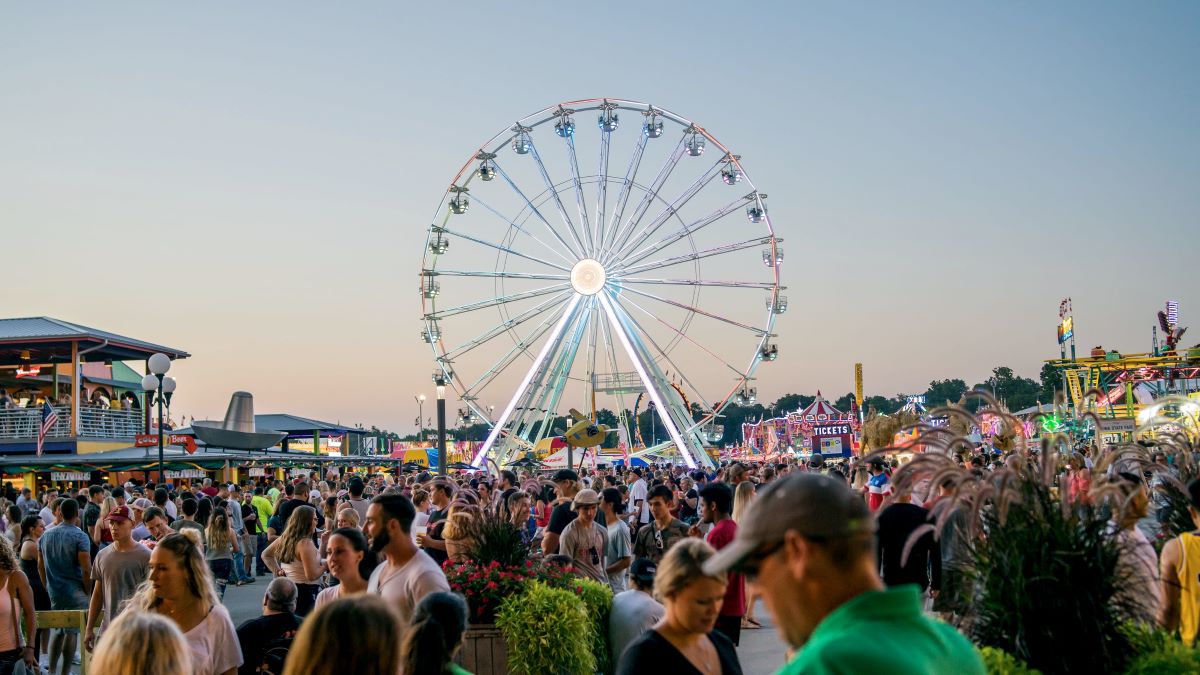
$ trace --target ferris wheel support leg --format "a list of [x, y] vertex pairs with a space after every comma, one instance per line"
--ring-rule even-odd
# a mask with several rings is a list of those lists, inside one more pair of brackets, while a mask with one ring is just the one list
[[525, 394], [532, 380], [542, 367], [548, 355], [560, 341], [562, 335], [567, 325], [574, 317], [582, 296], [575, 294], [536, 358], [515, 392], [513, 396], [492, 428], [483, 444], [478, 451], [472, 462], [472, 466], [478, 467], [488, 451], [492, 448], [519, 401]]
[[684, 442], [684, 438], [670, 412], [667, 401], [659, 390], [658, 385], [650, 375], [647, 368], [654, 365], [646, 363], [641, 352], [636, 350], [630, 339], [626, 327], [621, 321], [611, 300], [605, 292], [601, 292], [597, 296], [618, 339], [631, 360], [647, 392], [656, 405], [656, 410], [669, 434], [689, 468], [696, 468], [697, 460], [706, 466], [710, 465], [711, 461], [703, 449]]

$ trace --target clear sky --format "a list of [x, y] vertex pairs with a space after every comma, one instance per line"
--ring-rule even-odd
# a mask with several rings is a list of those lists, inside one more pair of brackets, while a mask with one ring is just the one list
[[414, 289], [425, 231], [449, 181], [475, 147], [520, 117], [563, 100], [606, 96], [648, 101], [700, 122], [741, 155], [757, 186], [769, 194], [775, 229], [786, 241], [790, 309], [778, 326], [781, 359], [758, 372], [761, 399], [792, 391], [842, 393], [852, 388], [852, 363], [864, 362], [868, 394], [922, 390], [933, 377], [978, 381], [997, 364], [1031, 377], [1057, 350], [1053, 336], [1059, 299], [1073, 296], [1080, 345], [1147, 351], [1155, 313], [1166, 299], [1180, 300], [1182, 324], [1200, 325], [1196, 272], [1200, 243], [1200, 5], [1191, 2], [945, 3], [223, 3], [190, 3], [8, 4], [0, 13], [0, 228], [5, 240], [0, 316], [48, 315], [187, 349], [195, 357], [177, 366], [177, 410], [201, 418], [220, 417], [234, 389], [254, 391], [258, 409], [410, 430], [418, 391], [432, 395], [430, 351], [418, 340], [420, 305]]

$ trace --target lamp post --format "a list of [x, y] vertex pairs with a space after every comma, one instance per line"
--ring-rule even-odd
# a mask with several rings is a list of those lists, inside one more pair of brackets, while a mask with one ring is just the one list
[[426, 395], [422, 393], [421, 394], [415, 395], [414, 398], [418, 403], [418, 407], [419, 413], [416, 422], [418, 429], [418, 442], [424, 442], [423, 433], [423, 426], [422, 422], [423, 418], [423, 404], [426, 399]]
[[147, 406], [153, 402], [157, 402], [158, 442], [158, 456], [159, 484], [165, 484], [164, 452], [163, 407], [165, 402], [168, 407], [176, 385], [175, 379], [164, 376], [169, 371], [171, 364], [170, 358], [166, 354], [157, 353], [148, 358], [147, 365], [150, 372], [142, 378], [142, 388], [147, 394]]
[[437, 396], [437, 431], [438, 453], [438, 474], [444, 476], [446, 473], [446, 450], [445, 446], [446, 430], [445, 386], [446, 382], [444, 376], [440, 373], [435, 373], [434, 380], [436, 386]]

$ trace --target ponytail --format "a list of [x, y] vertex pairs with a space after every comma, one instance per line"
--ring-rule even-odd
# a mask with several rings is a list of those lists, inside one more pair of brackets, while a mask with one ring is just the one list
[[404, 638], [401, 657], [404, 673], [426, 673], [440, 675], [447, 675], [452, 672], [449, 668], [450, 658], [445, 640], [446, 636], [441, 625], [433, 615], [427, 615], [411, 624]]

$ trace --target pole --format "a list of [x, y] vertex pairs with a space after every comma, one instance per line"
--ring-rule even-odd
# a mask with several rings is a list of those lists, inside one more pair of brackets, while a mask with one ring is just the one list
[[159, 484], [165, 485], [164, 456], [163, 410], [163, 405], [162, 376], [158, 376], [159, 380], [159, 384], [156, 395], [157, 401], [158, 435], [158, 453], [159, 475]]
[[441, 392], [443, 387], [439, 386], [439, 394], [437, 400], [437, 431], [438, 453], [438, 474], [444, 476], [447, 471], [446, 464], [446, 455], [448, 454], [446, 450], [446, 411], [444, 395]]

